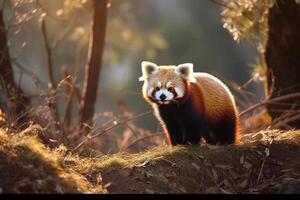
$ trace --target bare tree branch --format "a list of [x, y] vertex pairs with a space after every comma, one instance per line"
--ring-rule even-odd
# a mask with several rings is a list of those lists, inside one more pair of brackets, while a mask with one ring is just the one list
[[[48, 37], [45, 20], [45, 16], [40, 17], [40, 24], [43, 41], [45, 47], [47, 59], [47, 67], [49, 82], [49, 89], [50, 87], [49, 94], [50, 98], [48, 98], [48, 105], [51, 111], [52, 116], [54, 121], [52, 128], [52, 132], [55, 133], [63, 133], [63, 129], [61, 128], [59, 115], [56, 103], [57, 97], [56, 99], [57, 93], [57, 86], [54, 79], [53, 70], [52, 54], [51, 47], [49, 43]], [[65, 134], [59, 135], [61, 140], [62, 138], [63, 140], [62, 136]]]
[[92, 119], [94, 114], [94, 110], [97, 94], [98, 84], [100, 75], [101, 67], [102, 55], [104, 50], [105, 40], [106, 27], [107, 13], [107, 0], [93, 0], [93, 10], [91, 28], [89, 49], [88, 58], [88, 62], [86, 66], [85, 79], [83, 90], [83, 99], [81, 103], [81, 125], [86, 124], [91, 124]]
[[41, 17], [40, 21], [41, 27], [42, 36], [45, 47], [47, 58], [47, 66], [49, 82], [50, 85], [49, 85], [51, 89], [55, 89], [56, 87], [56, 86], [53, 74], [53, 68], [52, 57], [52, 53], [50, 45], [48, 40], [48, 36], [46, 28], [45, 19], [44, 17]]
[[[9, 52], [8, 44], [7, 31], [6, 27], [4, 23], [3, 15], [3, 11], [1, 8], [0, 13], [0, 55], [1, 59], [0, 64], [0, 77], [2, 81], [3, 86], [2, 86], [5, 91], [7, 99], [7, 109], [8, 107], [10, 113], [9, 116], [12, 122], [16, 122], [17, 124], [21, 123], [26, 120], [27, 116], [28, 115], [23, 115], [22, 114], [26, 112], [26, 106], [28, 105], [29, 101], [29, 100], [24, 94], [20, 87], [15, 83], [14, 77], [14, 73]], [[17, 117], [21, 115], [23, 116], [20, 118]], [[15, 120], [18, 119], [17, 121]]]
[[253, 110], [257, 109], [259, 107], [264, 106], [270, 104], [271, 104], [282, 101], [289, 99], [298, 98], [300, 98], [300, 93], [292, 93], [294, 94], [290, 94], [286, 95], [271, 99], [268, 99], [261, 102], [252, 106], [245, 110], [240, 113], [240, 117]]
[[94, 135], [90, 136], [89, 136], [81, 142], [75, 147], [73, 151], [77, 151], [82, 145], [89, 141], [94, 139], [95, 138], [99, 137], [116, 128], [122, 125], [126, 125], [129, 122], [140, 118], [147, 115], [152, 114], [152, 111], [147, 111], [149, 112], [142, 113], [134, 116], [125, 120], [118, 122], [115, 124], [109, 127], [104, 129], [98, 133]]
[[[71, 111], [73, 99], [74, 91], [73, 80], [71, 76], [70, 78], [66, 79], [67, 83], [65, 91], [66, 95], [66, 102], [65, 111], [63, 119], [63, 124], [65, 127], [69, 127], [71, 122]], [[64, 73], [64, 77], [68, 77], [70, 74], [67, 68], [65, 66], [63, 73]]]
[[144, 140], [155, 137], [162, 136], [165, 134], [161, 132], [158, 133], [149, 135], [147, 135], [138, 139], [134, 141], [130, 144], [120, 150], [120, 152], [121, 152], [125, 151], [129, 149], [138, 143]]

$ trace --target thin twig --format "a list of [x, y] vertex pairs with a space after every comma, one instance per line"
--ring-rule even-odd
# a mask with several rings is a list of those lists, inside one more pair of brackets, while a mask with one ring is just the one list
[[273, 103], [282, 101], [294, 98], [298, 98], [300, 97], [300, 93], [294, 93], [290, 94], [278, 97], [272, 99], [268, 99], [261, 102], [252, 106], [247, 109], [243, 111], [239, 114], [240, 117], [251, 111], [256, 109], [257, 108], [268, 104], [272, 104]]
[[277, 128], [287, 125], [291, 122], [293, 122], [299, 119], [300, 119], [300, 114], [296, 115], [291, 117], [289, 117], [284, 120], [279, 121], [278, 123], [272, 126], [273, 128]]
[[15, 64], [15, 68], [16, 67], [22, 72], [23, 72], [28, 75], [32, 79], [33, 83], [37, 84], [37, 83], [44, 87], [47, 87], [47, 84], [46, 84], [37, 77], [39, 76], [37, 76], [32, 72], [29, 70], [28, 70], [19, 63], [16, 58], [14, 59], [12, 59], [12, 63]]
[[[45, 21], [45, 16], [42, 16], [40, 19], [41, 27], [41, 31], [44, 45], [45, 45], [47, 60], [47, 66], [49, 81], [49, 86], [50, 90], [49, 94], [53, 96], [54, 97], [53, 100], [49, 100], [48, 103], [48, 105], [51, 111], [53, 119], [55, 122], [53, 127], [54, 131], [53, 129], [54, 132], [60, 131], [62, 132], [64, 136], [64, 132], [60, 125], [60, 119], [57, 106], [56, 100], [57, 90], [57, 86], [54, 79], [53, 69], [52, 54], [51, 48], [49, 42], [47, 32]], [[66, 138], [62, 138], [60, 139], [64, 139]]]
[[261, 176], [264, 166], [265, 162], [267, 158], [267, 154], [266, 156], [265, 154], [264, 159], [261, 166], [259, 174], [257, 180], [257, 185], [259, 183]]
[[45, 18], [43, 17], [41, 17], [41, 22], [40, 20], [41, 26], [41, 30], [42, 36], [46, 51], [47, 61], [47, 66], [50, 88], [55, 90], [56, 86], [53, 73], [53, 72], [52, 53], [50, 45], [48, 39], [47, 31], [46, 29]]
[[134, 116], [125, 120], [119, 122], [107, 128], [102, 130], [101, 132], [91, 136], [88, 136], [73, 149], [73, 151], [77, 151], [82, 145], [89, 141], [94, 139], [95, 138], [99, 137], [114, 129], [131, 121], [133, 121], [137, 119], [147, 115], [152, 114], [152, 111], [147, 111], [149, 112], [142, 113]]
[[270, 155], [270, 146], [272, 145], [273, 139], [271, 139], [269, 145], [269, 147], [265, 148], [265, 154], [264, 159], [261, 166], [259, 175], [257, 179], [257, 184], [259, 183], [263, 170], [266, 160]]
[[164, 134], [161, 132], [159, 133], [158, 133], [150, 135], [145, 136], [140, 138], [136, 140], [130, 144], [123, 148], [122, 148], [120, 152], [125, 151], [133, 146], [138, 143], [142, 141], [153, 137], [161, 136]]

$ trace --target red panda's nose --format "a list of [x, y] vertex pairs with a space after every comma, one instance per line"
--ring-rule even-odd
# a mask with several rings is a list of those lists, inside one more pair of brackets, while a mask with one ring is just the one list
[[162, 101], [166, 100], [166, 95], [165, 94], [161, 94], [160, 97], [160, 98]]

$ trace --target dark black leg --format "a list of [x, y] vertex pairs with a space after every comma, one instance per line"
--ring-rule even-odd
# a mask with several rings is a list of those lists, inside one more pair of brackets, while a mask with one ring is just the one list
[[165, 121], [165, 130], [167, 130], [170, 140], [170, 141], [172, 145], [183, 144], [183, 139], [182, 128], [175, 120], [171, 120], [169, 119]]
[[208, 144], [216, 145], [217, 144], [221, 145], [232, 144], [235, 142], [235, 131], [236, 127], [235, 122], [234, 120], [225, 120], [215, 125], [209, 130], [205, 131], [204, 138]]
[[198, 126], [195, 126], [190, 124], [189, 126], [186, 126], [185, 130], [185, 134], [186, 134], [184, 139], [184, 143], [186, 144], [190, 144], [195, 145], [200, 143], [201, 136], [202, 132], [201, 128], [198, 123]]
[[166, 131], [169, 136], [170, 141], [172, 145], [183, 144], [183, 130], [182, 123], [180, 120], [177, 109], [178, 109], [176, 105], [160, 105], [159, 108], [160, 116], [163, 122], [165, 131]]

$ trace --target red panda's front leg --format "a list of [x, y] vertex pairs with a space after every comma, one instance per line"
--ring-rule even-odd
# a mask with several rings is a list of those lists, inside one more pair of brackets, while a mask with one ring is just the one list
[[164, 132], [172, 145], [182, 144], [184, 143], [184, 139], [183, 130], [184, 132], [182, 125], [179, 120], [175, 110], [174, 110], [173, 106], [160, 106], [157, 116], [157, 117], [161, 123], [164, 130]]
[[163, 128], [166, 135], [169, 140], [170, 143], [174, 146], [178, 144], [183, 144], [184, 142], [183, 138], [182, 127], [177, 123], [175, 121], [165, 120], [163, 123]]

